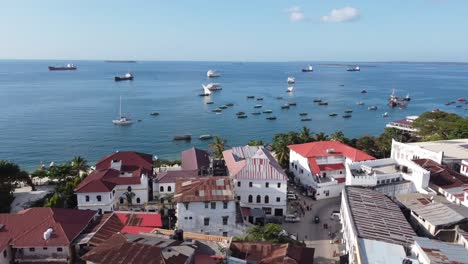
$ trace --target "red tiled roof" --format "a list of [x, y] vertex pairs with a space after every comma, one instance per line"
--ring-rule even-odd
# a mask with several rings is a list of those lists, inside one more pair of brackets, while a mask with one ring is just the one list
[[98, 225], [96, 225], [93, 229], [88, 231], [87, 233], [94, 233], [94, 234], [88, 243], [92, 246], [96, 246], [102, 243], [108, 239], [114, 234], [118, 233], [123, 229], [124, 225], [117, 216], [113, 213], [107, 213], [102, 216]]
[[131, 151], [120, 151], [109, 155], [103, 158], [96, 163], [96, 169], [99, 170], [106, 169], [110, 168], [111, 162], [113, 160], [120, 160], [124, 166], [132, 167], [137, 168], [142, 168], [148, 172], [152, 172], [153, 163], [153, 159], [152, 155], [148, 154]]
[[[375, 158], [371, 156], [364, 152], [349, 146], [338, 141], [317, 141], [319, 142], [314, 142], [302, 144], [290, 145], [287, 147], [304, 157], [311, 158], [317, 157], [334, 156], [344, 156], [349, 159], [356, 162], [357, 161], [374, 160]], [[326, 151], [331, 149], [335, 150], [331, 154]]]
[[394, 121], [390, 122], [393, 123], [394, 123], [403, 125], [411, 127], [413, 126], [413, 122], [408, 120], [409, 119], [402, 119]]
[[141, 183], [140, 179], [140, 175], [129, 177], [120, 177], [121, 175], [119, 171], [114, 169], [107, 169], [103, 170], [97, 170], [92, 172], [76, 187], [75, 192], [80, 193], [106, 192], [110, 192], [117, 185], [133, 185]]
[[216, 264], [220, 263], [220, 259], [224, 259], [225, 258], [221, 256], [217, 256], [200, 253], [196, 253], [194, 256], [194, 264]]
[[138, 213], [134, 214], [128, 213], [115, 213], [118, 218], [126, 225], [130, 226], [149, 227], [153, 228], [158, 228], [162, 227], [162, 224], [161, 215], [157, 213]]
[[465, 176], [443, 165], [441, 165], [434, 161], [429, 159], [418, 159], [412, 161], [430, 172], [430, 183], [439, 187], [443, 189], [448, 189], [460, 187], [468, 187], [468, 177]]
[[166, 171], [158, 173], [156, 177], [156, 182], [161, 183], [175, 183], [177, 178], [190, 178], [197, 177], [198, 175], [198, 171], [196, 170], [172, 170], [174, 171], [168, 170], [170, 171]]
[[230, 201], [234, 200], [233, 184], [230, 178], [223, 176], [218, 177], [203, 177], [182, 179], [180, 178], [176, 180], [176, 193], [174, 197], [177, 203], [190, 202], [218, 201]]
[[287, 177], [283, 170], [271, 153], [263, 147], [243, 146], [245, 147], [237, 147], [224, 151], [223, 154], [226, 164], [231, 176], [237, 179], [275, 180], [287, 180]]
[[210, 166], [210, 154], [206, 151], [193, 147], [187, 150], [186, 150], [181, 153], [181, 166], [183, 170], [197, 170], [197, 171], [203, 168], [208, 169]]
[[[15, 214], [0, 214], [0, 221], [4, 226], [0, 234], [0, 250], [8, 244], [18, 247], [36, 247], [59, 246], [68, 246], [85, 228], [90, 222], [96, 214], [96, 211], [55, 208], [31, 208]], [[53, 228], [52, 236], [47, 240], [43, 239], [44, 232], [49, 228]]]
[[148, 227], [130, 226], [124, 226], [124, 228], [119, 232], [126, 234], [134, 234], [147, 233], [151, 233], [154, 229], [155, 228]]
[[313, 264], [314, 255], [315, 251], [314, 248], [309, 248], [302, 246], [297, 246], [289, 244], [276, 244], [265, 242], [256, 242], [252, 243], [246, 242], [232, 242], [230, 248], [231, 252], [231, 256], [250, 262], [254, 262], [260, 264], [282, 264], [286, 263], [291, 264]]
[[328, 164], [318, 165], [320, 171], [327, 171], [344, 170], [345, 168], [345, 166], [341, 163], [337, 164]]

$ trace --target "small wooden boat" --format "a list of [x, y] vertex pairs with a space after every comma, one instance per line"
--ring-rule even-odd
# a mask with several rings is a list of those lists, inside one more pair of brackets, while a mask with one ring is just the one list
[[263, 101], [263, 97], [259, 97], [255, 99], [258, 101]]
[[229, 103], [225, 105], [229, 107], [235, 106], [234, 105], [233, 103]]
[[369, 105], [368, 110], [376, 110], [379, 108], [376, 106], [370, 106]]
[[247, 96], [247, 99], [254, 99], [256, 97], [254, 96]]
[[345, 118], [350, 118], [353, 116], [350, 114], [346, 114], [341, 117]]
[[226, 109], [229, 107], [226, 105], [222, 105], [218, 107], [221, 109]]
[[192, 136], [189, 134], [185, 134], [187, 135], [178, 135], [174, 136], [173, 140], [178, 141], [184, 140], [186, 141], [190, 141]]
[[305, 112], [298, 114], [301, 116], [307, 116], [309, 114]]
[[461, 105], [456, 105], [456, 108], [461, 108], [463, 106]]
[[318, 105], [324, 106], [328, 105], [328, 102], [322, 102], [324, 101], [320, 102], [319, 101]]
[[278, 119], [274, 116], [270, 116], [270, 117], [265, 118], [268, 120], [274, 120]]
[[254, 108], [262, 108], [262, 105], [255, 105]]
[[218, 113], [222, 112], [222, 109], [216, 108], [218, 109], [213, 109], [212, 112]]
[[261, 115], [261, 112], [253, 112], [250, 114], [255, 115]]
[[363, 94], [367, 93], [367, 90], [363, 89], [364, 90], [361, 90], [362, 95]]
[[285, 104], [281, 106], [281, 109], [289, 109], [290, 108], [289, 104]]
[[315, 103], [319, 103], [323, 101], [320, 99], [314, 99], [313, 102]]
[[243, 114], [244, 115], [240, 115], [236, 116], [240, 119], [243, 119], [249, 117], [247, 115]]
[[208, 140], [213, 138], [213, 136], [208, 134], [203, 134], [205, 135], [200, 135], [199, 139], [202, 140]]
[[352, 110], [345, 110], [344, 113], [352, 113], [354, 111]]
[[291, 106], [295, 106], [298, 104], [295, 102], [289, 102], [288, 104]]
[[337, 116], [337, 113], [330, 113], [329, 116], [333, 117]]
[[210, 101], [206, 102], [206, 104], [214, 104], [214, 102], [213, 101]]
[[262, 112], [268, 114], [274, 112], [271, 110], [265, 110]]
[[467, 100], [465, 98], [461, 97], [456, 100], [460, 102], [464, 102]]
[[237, 112], [236, 115], [238, 116], [245, 115], [245, 112]]
[[304, 122], [305, 121], [310, 121], [313, 119], [309, 118], [303, 118], [300, 120]]
[[150, 115], [155, 116], [159, 115], [159, 113], [157, 112], [153, 112], [151, 113], [150, 114]]

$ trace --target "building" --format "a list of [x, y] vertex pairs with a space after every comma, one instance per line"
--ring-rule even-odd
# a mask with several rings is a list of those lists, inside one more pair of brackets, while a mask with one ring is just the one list
[[468, 177], [468, 160], [462, 160], [461, 166], [460, 169], [460, 173], [463, 175]]
[[440, 194], [446, 197], [450, 202], [458, 204], [462, 204], [468, 208], [468, 177], [465, 176], [447, 167], [448, 166], [441, 165], [434, 161], [429, 159], [420, 159], [418, 160], [414, 160], [414, 162], [426, 170], [430, 172], [430, 181], [429, 185], [431, 189]]
[[457, 225], [452, 229], [447, 229], [439, 230], [436, 236], [435, 235], [435, 239], [442, 241], [461, 245], [467, 249], [468, 249], [468, 224], [464, 224], [462, 225]]
[[149, 263], [159, 264], [163, 263], [180, 264], [187, 264], [192, 263], [193, 257], [196, 249], [195, 245], [185, 243], [182, 241], [162, 238], [151, 234], [140, 234], [136, 235], [128, 234], [114, 234], [107, 240], [100, 245], [94, 248], [81, 258], [90, 264], [95, 263], [100, 263], [104, 264], [111, 263], [125, 263], [132, 264]]
[[292, 264], [314, 264], [314, 255], [315, 249], [302, 246], [298, 246], [289, 244], [277, 244], [266, 242], [257, 242], [253, 243], [247, 242], [232, 242], [230, 248], [230, 254], [227, 259], [228, 264], [254, 263], [263, 264], [281, 264], [285, 263]]
[[[262, 209], [266, 217], [273, 216], [282, 216], [286, 214], [287, 206], [287, 182], [288, 178], [284, 171], [270, 152], [263, 147], [253, 146], [244, 146], [242, 147], [235, 147], [229, 150], [224, 151], [223, 154], [229, 173], [234, 182], [234, 189], [237, 199], [240, 203], [241, 207], [252, 209]], [[248, 213], [253, 210], [244, 210], [246, 213], [245, 217], [253, 218], [254, 216]], [[255, 222], [251, 218], [251, 222]]]
[[418, 260], [420, 264], [456, 263], [468, 263], [468, 250], [460, 245], [447, 243], [422, 237], [414, 237], [415, 242], [412, 249]]
[[342, 222], [343, 238], [350, 263], [404, 263], [403, 260], [407, 257], [407, 253], [413, 242], [413, 237], [416, 235], [398, 206], [389, 198], [385, 195], [376, 191], [366, 188], [346, 186], [342, 194], [340, 217]]
[[53, 208], [31, 208], [19, 212], [15, 214], [0, 214], [0, 264], [19, 263], [45, 262], [64, 263], [73, 263], [74, 249], [72, 245], [75, 240], [92, 221], [96, 215], [96, 211]]
[[410, 211], [410, 221], [418, 232], [430, 237], [435, 237], [439, 230], [448, 229], [453, 229], [457, 224], [468, 223], [468, 208], [459, 205], [453, 204], [447, 201], [444, 196], [417, 194], [409, 194], [396, 196], [398, 203]]
[[418, 131], [417, 129], [413, 127], [413, 125], [414, 121], [420, 116], [407, 116], [406, 118], [394, 121], [392, 121], [387, 124], [386, 125], [387, 128], [393, 128], [406, 132], [413, 133]]
[[337, 141], [321, 141], [287, 146], [290, 148], [290, 171], [295, 175], [295, 181], [303, 185], [306, 189], [309, 195], [313, 196], [317, 199], [321, 199], [339, 196], [345, 184], [346, 176], [345, 164], [353, 162], [369, 160], [374, 160], [375, 158], [361, 151]]
[[199, 149], [193, 147], [187, 150], [186, 150], [181, 153], [181, 166], [182, 170], [196, 170], [200, 176], [207, 175], [212, 175], [212, 169], [210, 155], [207, 151]]
[[428, 193], [427, 188], [429, 183], [430, 173], [413, 162], [404, 160], [397, 161], [391, 158], [386, 159], [368, 160], [369, 161], [354, 162], [346, 164], [346, 185], [351, 186], [358, 186], [371, 187], [389, 196], [394, 196], [400, 194], [412, 193], [417, 192]]
[[455, 139], [453, 140], [447, 140], [411, 143], [402, 143], [392, 140], [392, 144], [391, 157], [397, 160], [402, 159], [410, 160], [419, 159], [430, 159], [440, 164], [445, 165], [456, 171], [460, 171], [462, 161], [468, 159], [468, 139]]
[[131, 206], [138, 207], [144, 207], [149, 199], [149, 194], [152, 193], [152, 187], [151, 180], [153, 176], [153, 160], [151, 155], [137, 152], [127, 151], [122, 151], [106, 156], [96, 163], [96, 170], [92, 172], [76, 187], [75, 192], [77, 196], [78, 208], [84, 210], [89, 209], [98, 211], [99, 213], [108, 212]]
[[191, 178], [198, 177], [199, 173], [198, 170], [165, 170], [167, 171], [162, 171], [157, 174], [153, 182], [153, 196], [159, 198], [160, 202], [163, 203], [168, 202], [168, 198], [174, 195], [176, 190], [176, 179], [181, 178]]
[[198, 178], [176, 179], [176, 193], [174, 197], [176, 204], [177, 228], [186, 231], [211, 235], [236, 236], [242, 234], [241, 226], [237, 223], [243, 220], [237, 218], [237, 213], [239, 210], [236, 203], [232, 181], [229, 177], [198, 177]]

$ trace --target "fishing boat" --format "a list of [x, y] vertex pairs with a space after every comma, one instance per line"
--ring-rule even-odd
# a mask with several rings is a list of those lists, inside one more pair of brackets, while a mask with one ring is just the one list
[[306, 68], [302, 69], [302, 72], [313, 72], [313, 67], [309, 64]]
[[211, 70], [211, 69], [207, 71], [207, 77], [209, 78], [213, 78], [218, 77], [221, 75], [215, 70]]
[[264, 110], [263, 113], [268, 114], [272, 113], [274, 111], [270, 110]]
[[275, 120], [278, 118], [274, 116], [269, 116], [271, 117], [266, 117], [267, 120]]
[[356, 104], [361, 106], [364, 105], [364, 102], [360, 101], [361, 102], [357, 102]]
[[223, 109], [227, 109], [229, 107], [226, 105], [222, 105], [217, 108]]
[[202, 140], [208, 140], [213, 138], [213, 136], [209, 134], [203, 134], [205, 135], [200, 135], [199, 139]]
[[408, 93], [403, 100], [406, 101], [410, 101], [411, 99], [410, 95]]
[[326, 102], [322, 101], [317, 104], [323, 106], [329, 105], [328, 104], [328, 102]]
[[334, 117], [338, 115], [337, 113], [330, 113], [329, 116]]
[[258, 101], [263, 101], [264, 98], [263, 97], [259, 97], [255, 99]]
[[461, 108], [463, 106], [461, 105], [456, 105], [456, 108]]
[[153, 116], [158, 116], [159, 114], [159, 112], [153, 112], [149, 114]]
[[206, 85], [207, 88], [212, 91], [222, 90], [221, 85], [220, 83], [210, 83]]
[[287, 89], [287, 92], [293, 92], [294, 91], [294, 87], [293, 86], [289, 86]]
[[75, 70], [78, 68], [73, 64], [68, 64], [64, 66], [48, 66], [49, 71], [64, 71], [71, 70]]
[[227, 103], [226, 106], [231, 107], [235, 105], [232, 103]]
[[214, 102], [213, 101], [210, 101], [206, 102], [206, 104], [214, 104]]
[[253, 112], [250, 114], [255, 115], [261, 115], [261, 112]]
[[199, 94], [199, 96], [210, 96], [212, 92], [207, 88], [208, 87], [202, 84], [203, 89], [203, 93]]
[[354, 66], [356, 67], [349, 67], [348, 66], [347, 71], [352, 72], [360, 71], [360, 67], [358, 66]]
[[245, 112], [237, 112], [236, 114], [237, 116], [244, 115], [245, 115]]
[[123, 81], [130, 80], [130, 81], [134, 79], [134, 77], [131, 73], [127, 72], [128, 73], [124, 73], [126, 74], [122, 76], [115, 76], [114, 79], [116, 82], [119, 81]]
[[218, 108], [217, 109], [213, 109], [212, 112], [218, 113], [222, 112], [222, 109]]
[[313, 102], [315, 103], [319, 103], [323, 101], [320, 99], [314, 99]]
[[249, 117], [248, 116], [244, 114], [242, 115], [238, 115], [237, 118], [242, 119]]
[[345, 110], [344, 113], [352, 113], [354, 111], [352, 110]]
[[307, 116], [309, 114], [305, 112], [298, 114], [301, 116]]
[[452, 101], [450, 102], [445, 103], [446, 106], [451, 105], [456, 103], [457, 102]]
[[368, 110], [376, 110], [379, 108], [376, 106], [370, 106], [369, 105]]
[[389, 113], [388, 115], [388, 112], [385, 112], [383, 115], [383, 117], [388, 117]]
[[120, 96], [119, 114], [119, 117], [116, 119], [112, 120], [112, 123], [116, 125], [120, 125], [123, 126], [127, 125], [131, 125], [133, 122], [130, 118], [123, 115], [122, 114], [122, 97]]
[[254, 96], [250, 96], [252, 95], [248, 96], [247, 95], [247, 99], [254, 99], [256, 97]]
[[294, 84], [295, 82], [295, 78], [293, 77], [288, 77], [287, 79], [287, 83], [290, 84]]
[[350, 114], [346, 114], [341, 117], [345, 118], [350, 118], [353, 116]]
[[313, 119], [309, 118], [302, 118], [301, 120], [302, 122], [306, 121], [310, 121]]
[[295, 106], [298, 104], [295, 102], [289, 102], [288, 104], [291, 106]]
[[178, 141], [183, 141], [181, 140], [190, 141], [192, 137], [192, 135], [190, 134], [186, 134], [184, 135], [178, 135], [174, 136], [173, 140]]
[[465, 98], [461, 97], [456, 100], [459, 102], [464, 102], [467, 100]]
[[255, 105], [254, 108], [262, 108], [262, 105]]
[[285, 103], [287, 104], [282, 105], [281, 108], [282, 109], [289, 109], [290, 108], [289, 104]]
[[363, 89], [359, 92], [361, 92], [363, 94], [367, 93], [367, 90]]

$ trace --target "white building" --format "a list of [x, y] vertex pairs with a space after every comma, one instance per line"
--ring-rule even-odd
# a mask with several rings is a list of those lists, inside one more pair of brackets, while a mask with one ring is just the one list
[[412, 193], [417, 192], [428, 193], [427, 187], [428, 187], [430, 176], [430, 172], [422, 168], [412, 161], [404, 160], [397, 161], [391, 158], [381, 159], [356, 162], [346, 164], [346, 185], [355, 186], [373, 187], [389, 196], [394, 196], [400, 194]]
[[88, 209], [97, 211], [100, 213], [113, 211], [122, 206], [129, 206], [129, 198], [132, 206], [143, 207], [149, 200], [150, 185], [153, 172], [152, 155], [135, 152], [125, 151], [115, 153], [105, 157], [96, 164], [96, 170], [91, 173], [79, 184], [75, 190], [77, 196], [78, 208], [84, 210]]
[[413, 242], [413, 237], [416, 235], [404, 216], [399, 207], [383, 194], [373, 190], [365, 188], [346, 186], [342, 194], [341, 207], [341, 218], [343, 234], [343, 239], [345, 242], [346, 251], [349, 257], [349, 263], [386, 263], [390, 264], [395, 263], [406, 263], [402, 261], [407, 258], [407, 253]]
[[394, 121], [389, 122], [386, 126], [388, 128], [394, 128], [403, 131], [413, 133], [418, 131], [417, 129], [413, 127], [413, 125], [414, 121], [420, 116], [408, 116], [404, 119], [402, 119]]
[[198, 177], [198, 170], [168, 170], [166, 171], [158, 172], [153, 182], [153, 196], [158, 197], [161, 203], [167, 202], [167, 199], [175, 194], [176, 190], [176, 180], [179, 178], [191, 178]]
[[232, 182], [230, 177], [223, 177], [205, 177], [177, 179], [176, 184], [176, 193], [174, 197], [177, 204], [176, 210], [177, 222], [176, 227], [185, 231], [212, 235], [233, 236], [238, 236], [243, 234], [242, 217], [238, 218], [236, 204]]
[[462, 160], [462, 161], [460, 169], [460, 174], [461, 174], [468, 177], [468, 160]]
[[463, 247], [463, 246], [455, 244], [447, 243], [422, 237], [414, 237], [415, 242], [412, 248], [413, 254], [417, 256], [419, 263], [424, 264], [453, 263], [468, 263], [468, 250]]
[[[287, 206], [287, 176], [270, 152], [263, 147], [251, 146], [244, 146], [242, 147], [235, 147], [229, 150], [223, 152], [224, 159], [229, 172], [229, 176], [233, 178], [236, 197], [242, 208], [246, 207], [252, 209], [258, 208], [263, 210], [266, 217], [273, 216], [282, 216], [286, 214]], [[248, 212], [250, 210], [243, 210]]]
[[288, 146], [290, 150], [290, 170], [295, 176], [295, 181], [303, 185], [307, 189], [308, 193], [318, 199], [337, 197], [340, 195], [345, 184], [346, 176], [345, 164], [358, 161], [370, 160], [374, 160], [375, 158], [361, 151], [336, 141], [322, 141]]

